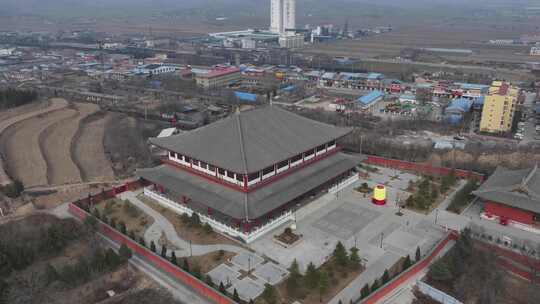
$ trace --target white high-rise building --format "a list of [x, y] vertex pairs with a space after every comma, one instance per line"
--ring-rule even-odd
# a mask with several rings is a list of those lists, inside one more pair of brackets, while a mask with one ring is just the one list
[[271, 0], [271, 20], [270, 31], [276, 33], [285, 34], [287, 29], [294, 29], [296, 25], [295, 18], [296, 0]]

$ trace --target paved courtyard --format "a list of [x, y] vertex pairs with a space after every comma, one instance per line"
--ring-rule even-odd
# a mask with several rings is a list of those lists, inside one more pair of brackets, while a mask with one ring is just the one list
[[[285, 224], [264, 236], [250, 245], [255, 251], [263, 253], [287, 268], [295, 258], [303, 271], [310, 261], [319, 266], [329, 258], [337, 242], [341, 241], [347, 248], [358, 247], [362, 259], [366, 262], [367, 266], [380, 264], [384, 261], [384, 266], [378, 267], [389, 267], [401, 257], [408, 254], [413, 256], [418, 245], [424, 253], [428, 251], [444, 236], [444, 231], [436, 225], [431, 217], [403, 209], [403, 216], [396, 215], [398, 210], [396, 202], [398, 198], [403, 201], [411, 194], [406, 191], [410, 181], [418, 180], [418, 176], [392, 169], [380, 168], [379, 172], [370, 174], [368, 179], [358, 181], [335, 194], [327, 194], [308, 205], [298, 212], [296, 233], [302, 234], [302, 241], [291, 248], [285, 248], [273, 241], [273, 236], [281, 232], [291, 223]], [[360, 193], [353, 189], [365, 181], [371, 187], [381, 183], [387, 186], [387, 204], [383, 206], [378, 206], [371, 203], [371, 196]]]
[[[273, 285], [280, 283], [288, 275], [288, 271], [283, 267], [271, 261], [265, 261], [261, 256], [251, 253], [241, 253], [231, 258], [229, 265], [225, 264], [220, 264], [206, 274], [211, 277], [213, 282], [217, 285], [223, 283], [229, 293], [233, 293], [236, 288], [241, 299], [246, 301], [257, 298], [263, 291], [266, 283]], [[247, 275], [249, 269], [250, 274]]]
[[330, 235], [334, 235], [339, 238], [345, 240], [356, 234], [370, 223], [381, 215], [380, 212], [363, 207], [357, 204], [350, 203], [346, 203], [341, 205], [320, 218], [313, 223], [313, 226]]

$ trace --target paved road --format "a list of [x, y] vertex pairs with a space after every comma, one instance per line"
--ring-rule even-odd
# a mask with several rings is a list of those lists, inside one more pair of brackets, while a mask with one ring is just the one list
[[191, 254], [195, 256], [202, 255], [220, 250], [223, 250], [236, 253], [249, 252], [245, 249], [238, 246], [224, 244], [208, 245], [191, 244], [191, 251], [189, 242], [179, 237], [173, 225], [162, 215], [138, 199], [137, 195], [143, 192], [139, 191], [134, 192], [130, 190], [119, 195], [119, 198], [128, 200], [148, 215], [154, 219], [153, 223], [146, 231], [144, 236], [147, 244], [153, 241], [157, 245], [159, 240], [163, 232], [171, 243], [179, 249], [174, 251], [177, 257], [185, 257]]

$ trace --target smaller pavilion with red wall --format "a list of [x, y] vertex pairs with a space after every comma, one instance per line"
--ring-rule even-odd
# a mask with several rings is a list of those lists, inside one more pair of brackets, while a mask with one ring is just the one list
[[484, 208], [481, 216], [485, 219], [498, 221], [500, 224], [513, 226], [524, 230], [533, 231], [540, 233], [540, 172], [536, 164], [533, 168], [514, 170], [510, 170], [499, 166], [493, 174], [473, 193], [484, 202]]

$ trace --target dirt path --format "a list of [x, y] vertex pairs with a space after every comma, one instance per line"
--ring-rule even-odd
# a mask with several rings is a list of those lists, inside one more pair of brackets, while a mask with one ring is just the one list
[[[3, 134], [9, 127], [17, 123], [35, 116], [47, 113], [67, 107], [67, 102], [63, 99], [54, 98], [49, 102], [49, 106], [43, 107], [39, 107], [36, 109], [32, 110], [25, 108], [22, 110], [11, 110], [9, 114], [7, 114], [0, 119], [0, 153], [2, 153], [4, 158], [0, 157], [0, 185], [9, 184], [11, 181], [6, 172], [4, 168], [3, 159], [6, 160], [6, 152], [8, 148], [6, 143], [10, 137]], [[27, 110], [30, 112], [25, 112]]]
[[47, 179], [49, 185], [58, 185], [72, 183], [77, 183], [82, 181], [81, 174], [71, 156], [71, 150], [72, 142], [80, 126], [80, 122], [88, 116], [98, 111], [99, 107], [97, 105], [85, 103], [74, 104], [74, 115], [59, 121], [51, 125], [40, 134], [39, 139], [39, 144], [45, 160], [47, 164]]
[[104, 148], [104, 142], [105, 126], [107, 119], [110, 119], [110, 114], [102, 113], [97, 113], [82, 120], [80, 126], [79, 130], [72, 143], [71, 155], [74, 161], [79, 168], [81, 175], [83, 181], [107, 181], [114, 180], [114, 174], [110, 160], [106, 156]]
[[5, 140], [2, 144], [5, 150], [4, 153], [8, 170], [13, 177], [22, 181], [26, 188], [48, 184], [47, 173], [47, 164], [42, 154], [39, 143], [39, 139], [41, 132], [57, 122], [76, 115], [77, 111], [70, 109], [63, 109], [40, 115], [16, 124], [10, 127], [2, 136]]

